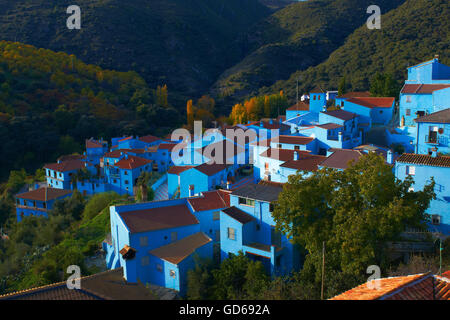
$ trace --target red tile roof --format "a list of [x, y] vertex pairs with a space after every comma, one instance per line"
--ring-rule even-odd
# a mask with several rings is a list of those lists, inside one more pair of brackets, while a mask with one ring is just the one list
[[271, 141], [272, 142], [286, 144], [305, 145], [313, 141], [315, 139], [311, 137], [301, 136], [294, 136], [280, 135], [280, 136], [272, 138]]
[[294, 105], [288, 108], [287, 110], [292, 111], [309, 111], [310, 109], [309, 100], [304, 100], [306, 101], [300, 101]]
[[123, 158], [114, 164], [114, 166], [119, 168], [122, 169], [133, 169], [141, 167], [148, 164], [152, 163], [153, 161], [139, 157], [128, 155], [128, 158]]
[[[178, 143], [161, 143], [158, 148], [159, 149], [171, 151], [172, 151], [174, 147], [178, 145]], [[184, 143], [183, 146], [185, 145]]]
[[132, 150], [130, 149], [117, 149], [110, 152], [105, 153], [103, 157], [110, 158], [119, 158], [125, 154], [126, 153]]
[[195, 250], [203, 246], [212, 241], [212, 239], [207, 236], [202, 232], [199, 232], [181, 239], [175, 242], [169, 244], [150, 251], [149, 253], [164, 260], [176, 265], [195, 252]]
[[80, 278], [81, 289], [68, 289], [66, 281], [29, 289], [0, 296], [0, 300], [125, 300], [154, 300], [158, 297], [142, 283], [129, 283], [124, 280], [123, 275], [123, 267]]
[[350, 98], [346, 101], [351, 102], [365, 107], [372, 108], [392, 108], [395, 101], [395, 98], [391, 97], [362, 97], [360, 98]]
[[404, 153], [395, 161], [398, 162], [423, 165], [431, 166], [440, 167], [450, 167], [450, 156], [442, 156], [432, 157], [431, 155], [417, 154], [412, 154]]
[[[225, 163], [227, 159], [234, 157], [246, 151], [245, 149], [238, 145], [231, 142], [232, 141], [224, 140], [214, 143], [210, 144], [200, 149], [196, 150], [198, 152], [202, 154], [208, 158], [207, 154], [209, 154], [217, 160], [221, 162]], [[216, 156], [216, 151], [220, 152], [222, 157], [219, 159], [220, 154]], [[229, 154], [230, 150], [232, 153], [231, 155]], [[248, 138], [247, 141], [248, 143]]]
[[357, 287], [347, 291], [329, 300], [376, 300], [381, 298], [386, 295], [390, 294], [401, 288], [405, 286], [413, 283], [419, 280], [423, 280], [428, 274], [416, 274], [418, 275], [403, 276], [399, 277], [385, 278], [374, 280], [372, 280]]
[[92, 139], [86, 139], [86, 146], [87, 150], [89, 148], [102, 148], [103, 146], [104, 145], [100, 142]]
[[[200, 211], [215, 210], [228, 207], [230, 202], [224, 199], [225, 194], [217, 189], [216, 191], [202, 192], [202, 196], [198, 197], [189, 198], [188, 201], [191, 206], [195, 212]], [[229, 194], [228, 197], [229, 199]]]
[[147, 136], [140, 137], [139, 140], [146, 143], [151, 143], [155, 142], [159, 140], [160, 140], [162, 139], [155, 136], [149, 135], [145, 135]]
[[334, 297], [330, 300], [450, 300], [450, 279], [434, 275], [428, 274], [418, 274], [414, 275], [384, 278], [368, 282]]
[[317, 171], [318, 169], [318, 165], [326, 159], [328, 157], [317, 155], [307, 155], [301, 154], [299, 158], [299, 160], [290, 160], [279, 166], [282, 167], [291, 168], [291, 169], [307, 171]]
[[224, 170], [230, 166], [230, 164], [220, 164], [209, 162], [197, 166], [193, 168], [195, 169], [207, 175], [207, 176], [211, 176], [219, 172]]
[[186, 204], [176, 205], [139, 210], [119, 213], [129, 230], [133, 233], [145, 232], [163, 229], [173, 228], [190, 225], [197, 224], [199, 223], [195, 216], [191, 213]]
[[264, 152], [260, 154], [260, 156], [269, 158], [282, 161], [284, 162], [295, 159], [294, 158], [294, 152], [298, 152], [299, 156], [311, 154], [309, 152], [305, 151], [304, 151], [285, 149], [270, 148]]
[[231, 207], [223, 210], [222, 211], [229, 216], [242, 224], [246, 224], [256, 219], [255, 218], [249, 214], [234, 206]]
[[320, 163], [320, 166], [328, 167], [338, 169], [344, 169], [348, 168], [350, 161], [356, 162], [364, 155], [359, 151], [355, 150], [343, 149], [334, 149], [334, 152], [330, 156]]
[[327, 124], [317, 125], [316, 127], [324, 129], [329, 130], [340, 128], [344, 127], [343, 126], [338, 124], [332, 123], [325, 123]]
[[67, 161], [63, 161], [59, 163], [46, 164], [44, 167], [45, 168], [59, 172], [64, 172], [78, 170], [83, 168], [86, 166], [86, 162], [79, 160], [69, 160]]
[[133, 136], [128, 136], [130, 137], [126, 137], [122, 139], [121, 139], [117, 141], [120, 142], [128, 140], [133, 139]]
[[16, 195], [16, 198], [27, 199], [27, 200], [46, 201], [57, 199], [72, 193], [72, 190], [68, 190], [52, 188], [48, 187], [44, 187], [31, 191], [19, 194]]
[[415, 122], [424, 123], [450, 123], [450, 108], [442, 110], [414, 119]]
[[337, 97], [338, 98], [347, 98], [364, 97], [371, 97], [370, 92], [366, 91], [362, 91], [364, 92], [349, 92]]
[[324, 114], [337, 118], [345, 121], [353, 119], [357, 117], [358, 115], [354, 113], [343, 110], [333, 110], [329, 111], [321, 112]]
[[402, 89], [400, 93], [407, 94], [430, 94], [436, 91], [448, 88], [450, 88], [450, 84], [405, 84]]
[[179, 175], [183, 172], [194, 167], [195, 166], [173, 166], [169, 168], [168, 173], [170, 174], [174, 174]]

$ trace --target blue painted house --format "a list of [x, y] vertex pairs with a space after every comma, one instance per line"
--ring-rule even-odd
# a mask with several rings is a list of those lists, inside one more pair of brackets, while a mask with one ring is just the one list
[[310, 109], [309, 100], [303, 100], [305, 101], [300, 101], [294, 105], [286, 109], [286, 120], [287, 120], [298, 117], [305, 114], [310, 112]]
[[53, 188], [43, 187], [38, 189], [16, 195], [16, 211], [17, 221], [20, 222], [24, 217], [31, 216], [43, 216], [47, 218], [49, 213], [52, 209], [54, 202], [61, 199], [71, 196], [72, 192], [71, 190], [66, 190]]
[[327, 93], [319, 87], [317, 87], [310, 92], [309, 111], [313, 113], [319, 113], [323, 111], [326, 111], [327, 99]]
[[92, 137], [91, 139], [87, 139], [85, 143], [86, 147], [86, 160], [91, 163], [91, 164], [96, 165], [100, 164], [100, 160], [103, 156], [108, 150], [108, 143], [102, 139], [98, 140], [94, 140]]
[[273, 202], [277, 200], [278, 196], [282, 189], [281, 185], [267, 184], [250, 184], [236, 190], [230, 195], [230, 208], [222, 210], [220, 214], [220, 237], [221, 259], [223, 260], [242, 251], [248, 257], [256, 261], [261, 261], [267, 272], [272, 275], [284, 275], [300, 268], [302, 262], [298, 249], [287, 238], [275, 229], [275, 223], [271, 213], [274, 209]]
[[450, 155], [450, 108], [440, 111], [415, 119], [417, 126], [416, 151], [419, 154], [432, 154], [434, 148], [440, 154]]
[[[197, 214], [206, 223], [211, 214], [211, 221], [214, 215], [207, 212], [217, 210], [217, 205], [208, 203], [211, 199], [198, 203], [191, 204], [185, 199], [181, 199], [116, 206], [110, 207], [111, 233], [111, 244], [103, 243], [104, 248], [107, 252], [107, 267], [113, 269], [119, 267], [123, 267], [125, 279], [129, 282], [135, 282], [150, 283], [177, 290], [184, 295], [186, 288], [186, 271], [194, 267], [194, 257], [213, 258], [213, 239], [201, 231], [201, 224], [195, 215]], [[209, 230], [213, 226], [203, 226]]]
[[415, 126], [414, 118], [415, 119], [450, 107], [450, 67], [439, 63], [438, 57], [433, 59], [408, 68], [408, 78], [405, 82], [400, 94], [400, 126]]
[[370, 127], [372, 124], [376, 124], [387, 125], [391, 120], [393, 116], [394, 109], [395, 103], [395, 98], [391, 97], [360, 97], [358, 98], [350, 98], [345, 101], [341, 101], [341, 108], [346, 111], [352, 112], [360, 115], [361, 119], [361, 123], [368, 123]]
[[47, 183], [49, 187], [60, 189], [72, 189], [72, 176], [82, 169], [90, 166], [87, 162], [80, 160], [69, 160], [67, 161], [60, 161], [56, 163], [46, 164], [44, 167], [45, 170]]
[[225, 188], [227, 184], [235, 175], [235, 168], [233, 165], [209, 163], [203, 164], [184, 171], [180, 173], [180, 197], [184, 198], [193, 196], [201, 193], [202, 192], [213, 190], [218, 187]]
[[432, 176], [436, 184], [434, 190], [436, 194], [436, 199], [431, 201], [429, 208], [425, 211], [430, 215], [430, 221], [428, 224], [431, 232], [439, 232], [447, 236], [450, 235], [450, 179], [448, 178], [450, 174], [450, 156], [438, 156], [436, 151], [433, 151], [432, 155], [424, 154], [403, 154], [395, 161], [395, 174], [398, 179], [403, 180], [408, 176], [412, 176], [414, 180], [413, 190], [418, 191], [423, 190], [423, 187], [431, 182]]
[[137, 185], [138, 179], [142, 172], [152, 172], [152, 161], [147, 159], [130, 155], [125, 153], [123, 158], [112, 164], [104, 164], [104, 171], [107, 183], [110, 185], [109, 189], [116, 192], [121, 195], [125, 194], [134, 195], [134, 187]]
[[339, 107], [343, 107], [345, 103], [346, 100], [352, 98], [360, 98], [371, 97], [370, 92], [366, 91], [363, 91], [359, 92], [350, 92], [343, 94], [339, 96], [339, 94], [335, 99], [335, 106]]

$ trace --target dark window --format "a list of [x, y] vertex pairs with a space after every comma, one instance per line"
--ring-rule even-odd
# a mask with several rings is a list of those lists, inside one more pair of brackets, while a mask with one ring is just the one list
[[411, 114], [411, 110], [410, 109], [406, 109], [406, 116], [410, 116]]
[[273, 212], [274, 210], [274, 204], [270, 203], [269, 208], [269, 212]]

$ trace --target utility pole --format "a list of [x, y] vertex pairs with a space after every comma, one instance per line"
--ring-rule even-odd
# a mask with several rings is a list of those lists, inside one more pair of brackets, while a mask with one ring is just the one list
[[324, 298], [324, 282], [325, 264], [325, 241], [323, 241], [322, 256], [322, 276], [321, 293], [321, 300], [325, 299]]
[[442, 276], [442, 254], [443, 250], [442, 243], [442, 238], [440, 238], [440, 262], [439, 275]]

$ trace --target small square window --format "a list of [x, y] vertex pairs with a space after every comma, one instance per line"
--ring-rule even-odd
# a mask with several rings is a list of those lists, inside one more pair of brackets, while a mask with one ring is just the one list
[[406, 109], [406, 113], [405, 111], [406, 115], [406, 116], [410, 116], [411, 114], [411, 110], [410, 109]]
[[406, 166], [406, 174], [409, 175], [415, 175], [415, 166]]
[[431, 218], [431, 223], [434, 225], [439, 225], [441, 223], [441, 219], [440, 215], [432, 215]]
[[220, 213], [221, 212], [217, 211], [213, 213], [213, 220], [217, 221], [215, 220], [220, 220]]
[[162, 265], [157, 263], [156, 266], [157, 271], [162, 272], [163, 270]]

